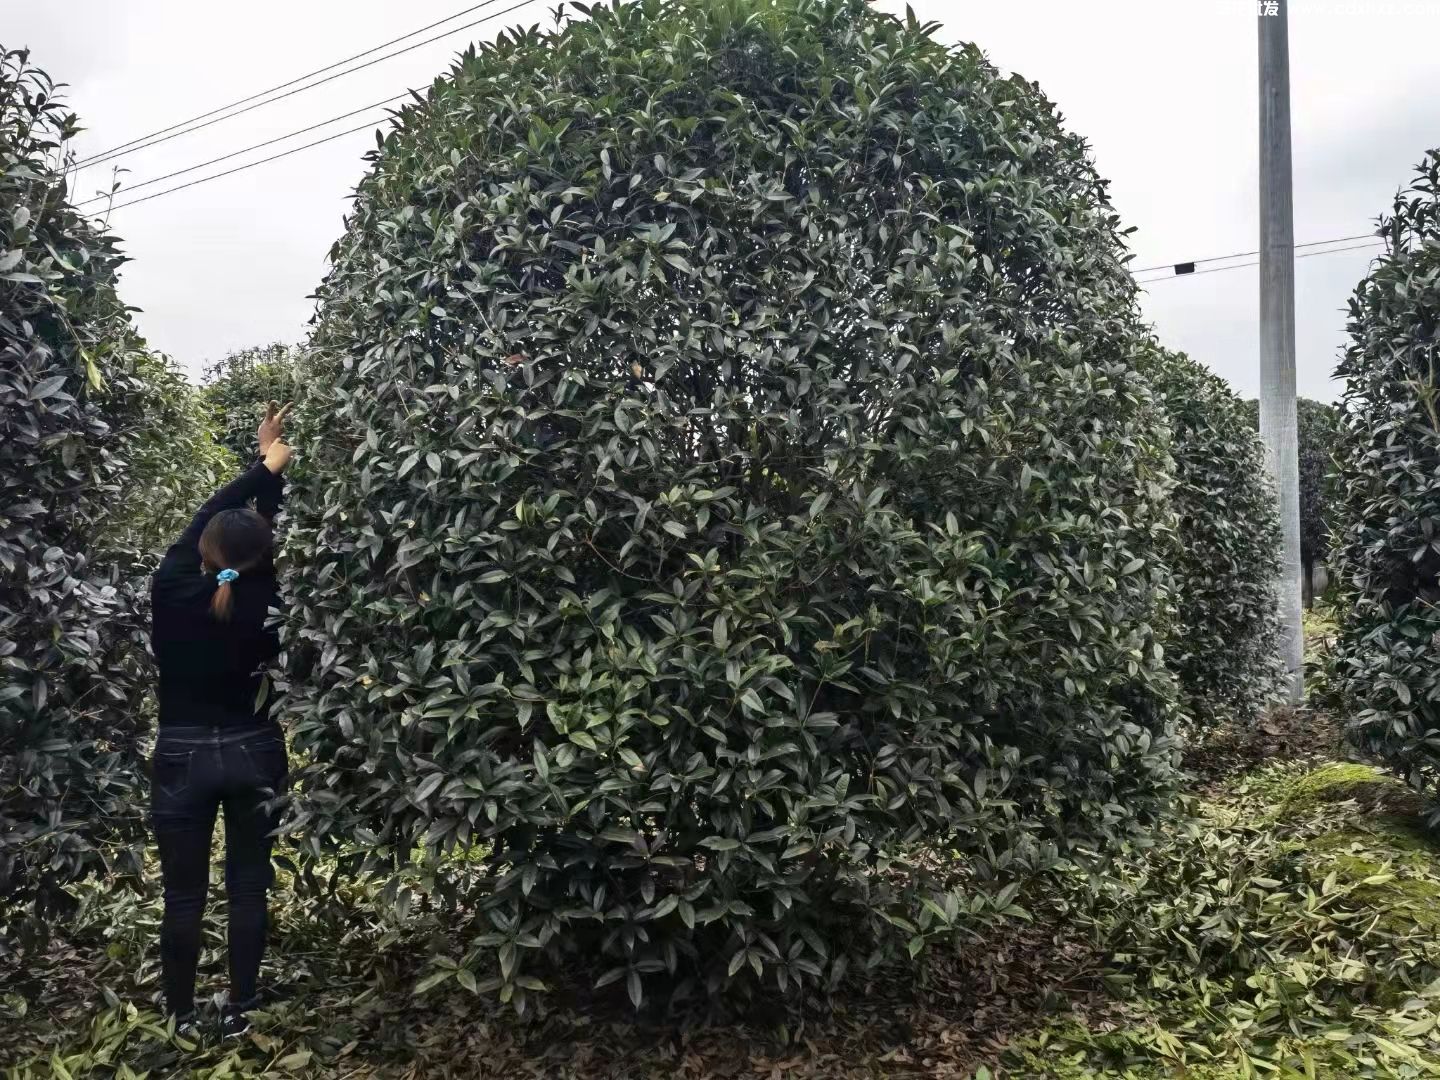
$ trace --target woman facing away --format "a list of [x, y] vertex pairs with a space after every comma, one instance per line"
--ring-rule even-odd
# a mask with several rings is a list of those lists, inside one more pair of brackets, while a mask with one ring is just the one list
[[266, 626], [268, 611], [277, 601], [270, 526], [283, 494], [282, 475], [293, 454], [281, 437], [284, 412], [271, 403], [257, 433], [261, 460], [210, 498], [167, 552], [152, 579], [152, 645], [159, 672], [158, 737], [152, 766], [151, 817], [160, 855], [164, 897], [160, 947], [164, 996], [179, 1026], [194, 1030], [195, 986], [208, 884], [211, 844], [217, 811], [223, 806], [225, 825], [225, 884], [229, 906], [228, 944], [230, 995], [221, 1019], [222, 1036], [238, 1036], [247, 1030], [246, 1012], [256, 1004], [258, 972], [265, 944], [272, 833], [278, 823], [272, 800], [281, 788], [288, 768], [283, 737], [260, 694], [263, 666], [278, 653], [278, 635]]

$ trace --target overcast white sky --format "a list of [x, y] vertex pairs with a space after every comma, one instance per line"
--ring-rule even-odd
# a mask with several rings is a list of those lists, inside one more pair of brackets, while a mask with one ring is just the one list
[[[999, 67], [1038, 81], [1076, 130], [1088, 139], [1123, 220], [1139, 229], [1131, 239], [1138, 267], [1248, 251], [1256, 248], [1256, 14], [1253, 0], [911, 0], [919, 17], [944, 23], [943, 39], [976, 41]], [[68, 98], [88, 129], [76, 143], [83, 157], [292, 78], [455, 13], [474, 0], [251, 0], [245, 5], [210, 5], [183, 0], [0, 0], [0, 45], [32, 47], [35, 62], [69, 85]], [[115, 212], [111, 223], [135, 261], [126, 268], [122, 289], [149, 340], [195, 372], [235, 347], [303, 337], [315, 288], [372, 138], [368, 130], [248, 171]], [[1296, 242], [1365, 234], [1427, 148], [1440, 144], [1435, 42], [1440, 40], [1440, 0], [1291, 0], [1291, 40]], [[550, 0], [534, 0], [522, 9], [280, 102], [123, 158], [127, 185], [169, 173], [431, 82], [466, 41], [518, 22], [549, 22]], [[1256, 270], [1248, 268], [1161, 281], [1148, 287], [1146, 309], [1163, 340], [1206, 363], [1249, 397], [1257, 390]], [[1324, 400], [1336, 396], [1329, 376], [1343, 338], [1345, 300], [1371, 257], [1363, 251], [1300, 259], [1296, 271], [1298, 391]], [[136, 197], [382, 117], [379, 108], [256, 153], [134, 193]], [[80, 196], [108, 185], [107, 165], [81, 173]], [[494, 5], [437, 28], [435, 34], [503, 10], [519, 0], [494, 0]], [[903, 12], [903, 0], [878, 0], [877, 7]]]

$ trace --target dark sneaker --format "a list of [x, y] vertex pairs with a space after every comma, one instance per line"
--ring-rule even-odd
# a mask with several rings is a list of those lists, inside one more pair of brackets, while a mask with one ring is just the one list
[[237, 1007], [227, 1006], [222, 1013], [220, 1023], [220, 1030], [222, 1039], [234, 1039], [243, 1037], [250, 1029], [250, 1022], [247, 1012]]
[[175, 1031], [175, 1036], [197, 1043], [200, 1039], [200, 1029], [196, 1012], [191, 1012], [174, 1017]]

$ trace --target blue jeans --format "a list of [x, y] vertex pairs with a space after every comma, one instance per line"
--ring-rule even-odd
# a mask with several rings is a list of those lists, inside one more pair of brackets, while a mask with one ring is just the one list
[[217, 811], [223, 806], [225, 821], [225, 884], [229, 907], [228, 946], [231, 1002], [244, 1007], [254, 1002], [267, 928], [267, 892], [273, 878], [270, 856], [279, 814], [271, 801], [282, 791], [288, 767], [284, 743], [278, 725], [241, 728], [161, 727], [152, 764], [151, 817], [161, 860], [164, 900], [160, 947], [164, 993], [169, 1011], [180, 1016], [192, 1011], [209, 877], [211, 843]]

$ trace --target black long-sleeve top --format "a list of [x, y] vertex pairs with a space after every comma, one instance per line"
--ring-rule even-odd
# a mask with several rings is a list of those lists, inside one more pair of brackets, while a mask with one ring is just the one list
[[272, 520], [283, 496], [283, 481], [259, 462], [207, 500], [179, 539], [171, 545], [152, 578], [152, 647], [159, 671], [159, 726], [241, 727], [264, 723], [269, 715], [268, 701], [256, 704], [263, 678], [263, 666], [279, 652], [278, 634], [266, 625], [268, 610], [277, 603], [277, 585], [271, 559], [243, 572], [231, 585], [233, 605], [229, 621], [218, 621], [210, 612], [211, 600], [218, 586], [215, 574], [203, 572], [198, 540], [212, 517], [223, 510], [244, 507], [253, 497], [256, 510]]

